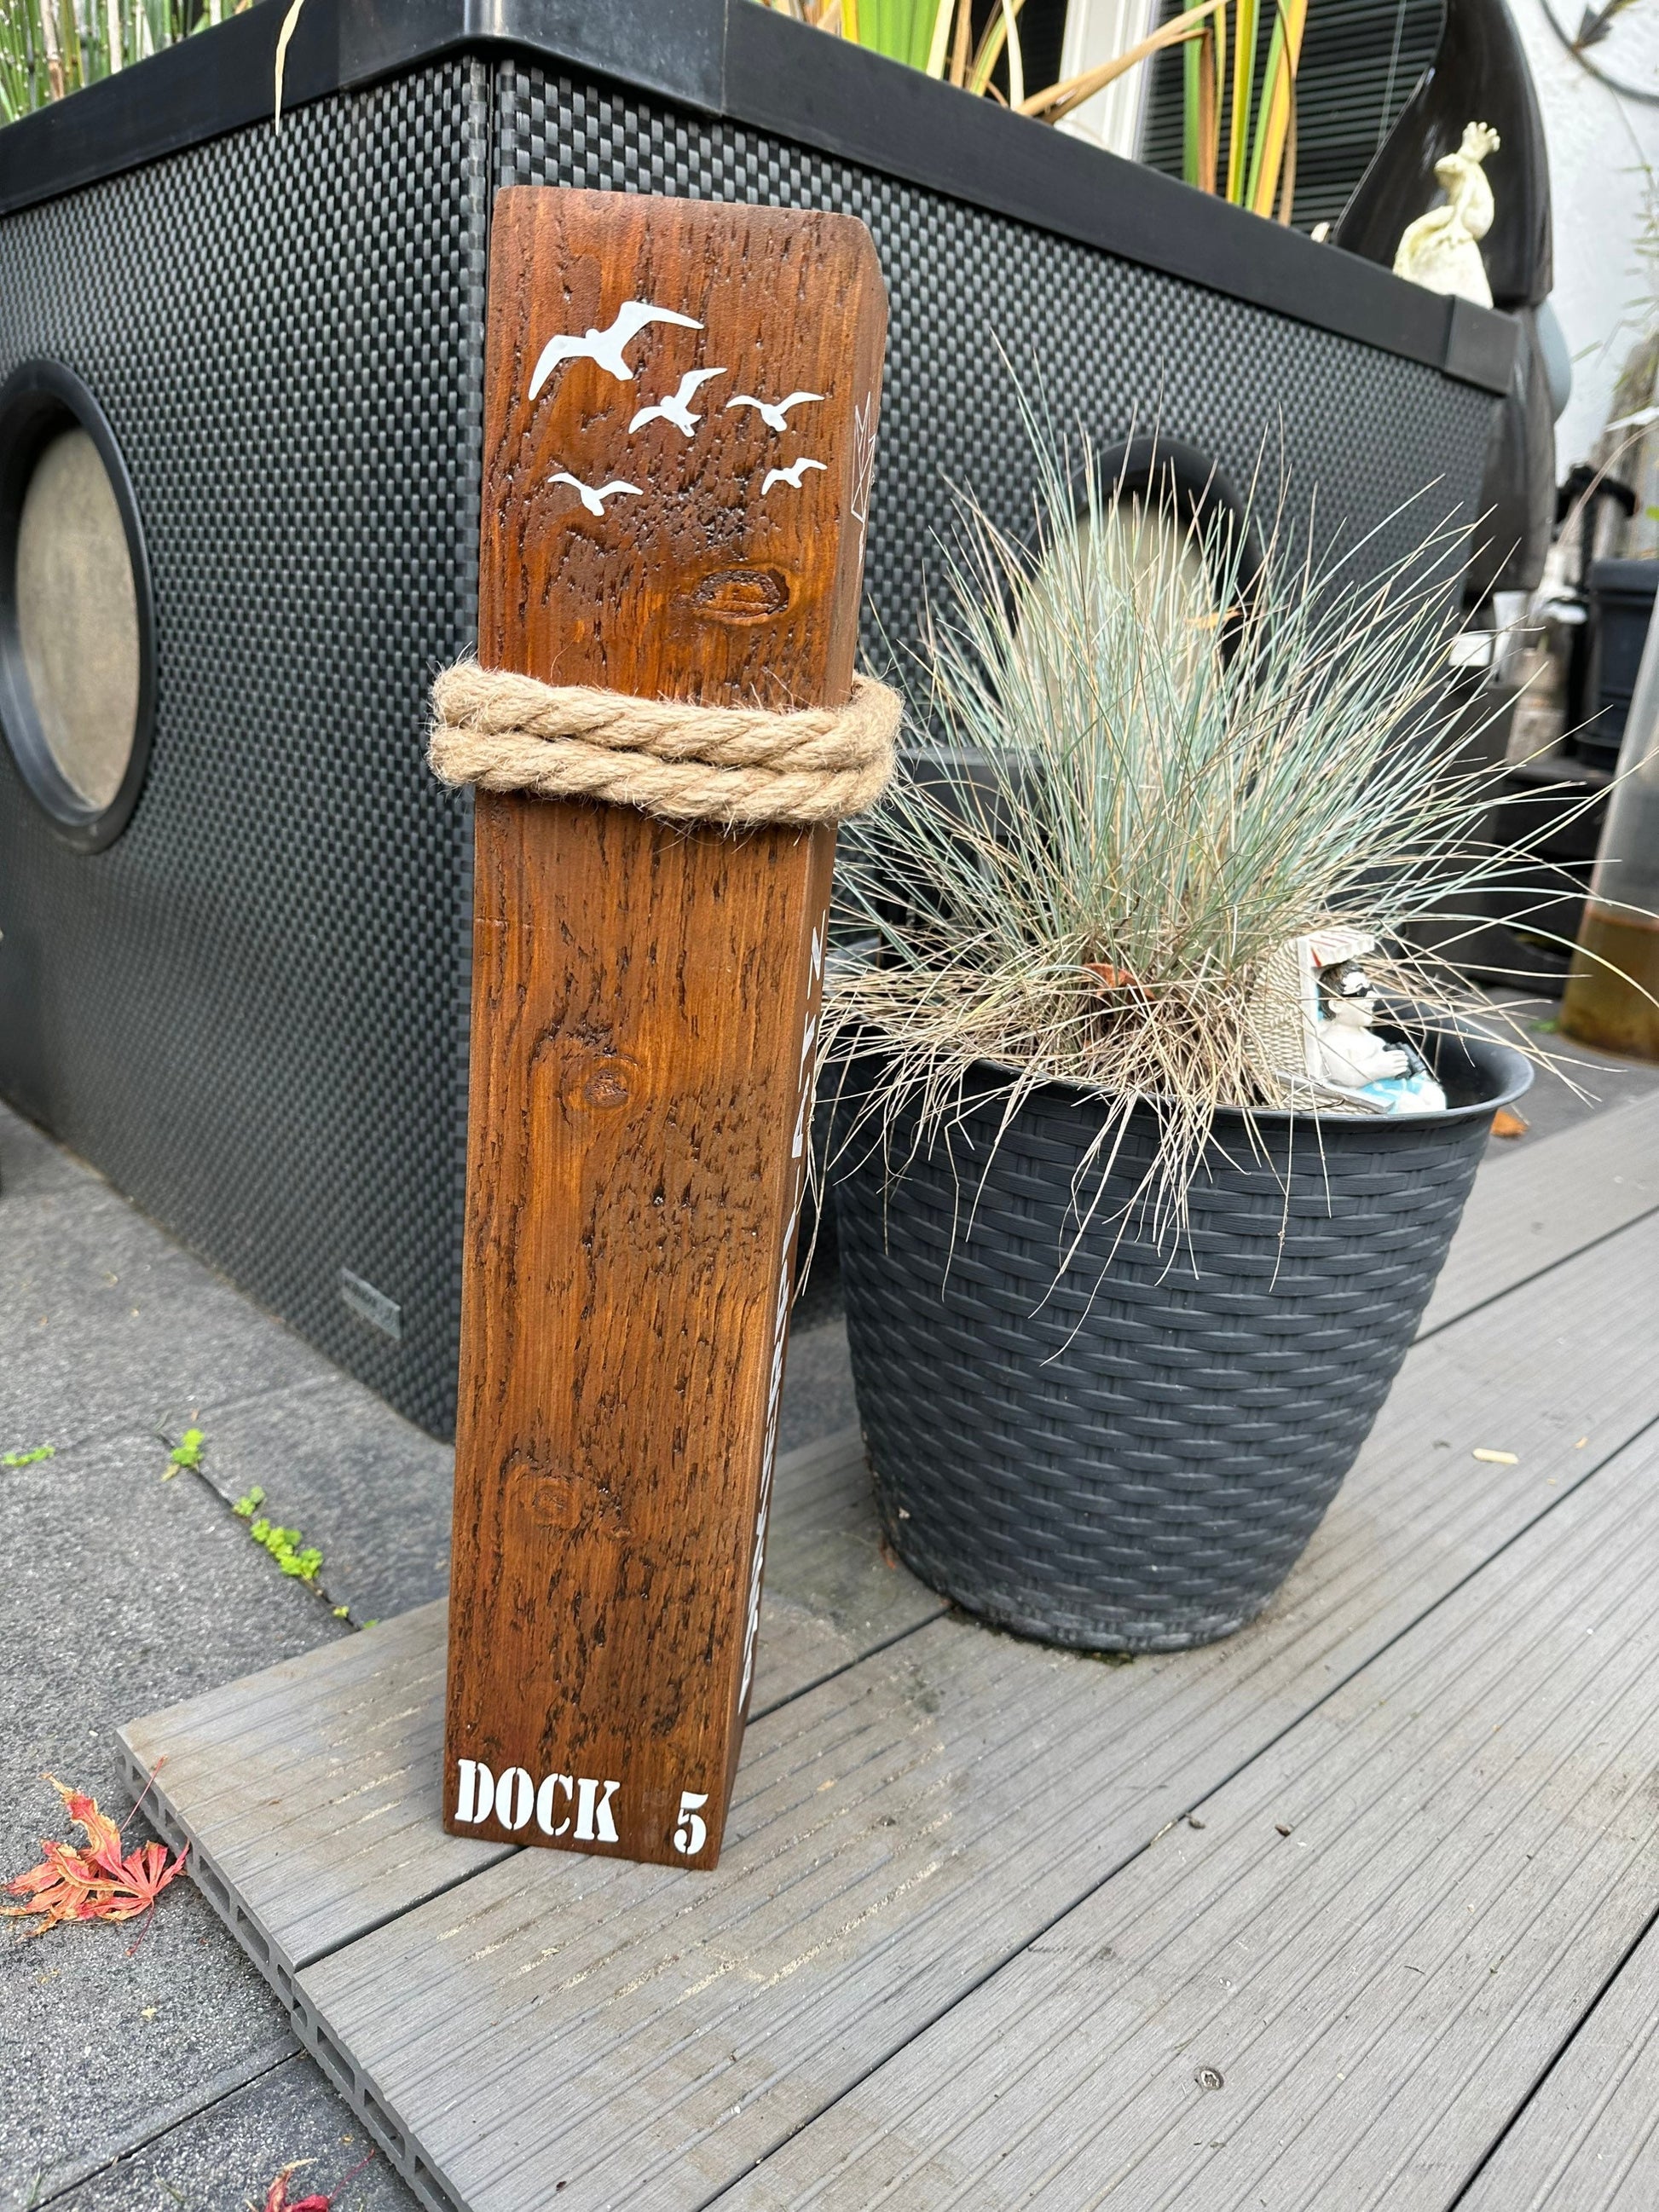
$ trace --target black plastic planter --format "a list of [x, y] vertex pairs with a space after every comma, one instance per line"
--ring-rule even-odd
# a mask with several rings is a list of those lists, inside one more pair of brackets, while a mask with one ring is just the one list
[[1000, 1138], [1001, 1103], [985, 1103], [914, 1159], [902, 1126], [883, 1152], [860, 1137], [836, 1174], [837, 1208], [853, 1375], [881, 1515], [893, 1547], [924, 1581], [992, 1623], [1066, 1646], [1133, 1651], [1177, 1650], [1226, 1636], [1257, 1614], [1285, 1580], [1351, 1467], [1409, 1346], [1462, 1211], [1497, 1107], [1526, 1090], [1531, 1071], [1520, 1054], [1481, 1038], [1445, 1037], [1433, 1057], [1451, 1104], [1444, 1114], [1397, 1119], [1260, 1113], [1254, 1146], [1242, 1114], [1224, 1112], [1192, 1189], [1190, 1241], [1172, 1256], [1132, 1203], [1155, 1144], [1149, 1115], [1133, 1118], [1094, 1220], [1061, 1269], [1078, 1227], [1073, 1184], [1105, 1111], [1098, 1101], [1058, 1083], [1032, 1095]]

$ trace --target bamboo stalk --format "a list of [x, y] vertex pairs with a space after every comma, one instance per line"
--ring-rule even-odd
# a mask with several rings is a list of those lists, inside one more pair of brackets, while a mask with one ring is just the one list
[[63, 100], [67, 90], [55, 0], [38, 0], [43, 47], [51, 97], [54, 100]]
[[1297, 146], [1297, 121], [1293, 84], [1291, 103], [1283, 171], [1278, 219], [1280, 223], [1288, 227], [1292, 222]]
[[1214, 24], [1224, 16], [1217, 16], [1206, 22], [1197, 41], [1200, 66], [1200, 183], [1202, 190], [1213, 195], [1217, 188], [1219, 153], [1222, 87], [1218, 67]]
[[1009, 106], [1017, 109], [1021, 106], [1025, 97], [1022, 51], [1016, 25], [1017, 0], [1001, 0], [1001, 10], [1004, 25], [1007, 61]]
[[1228, 0], [1199, 0], [1199, 3], [1121, 54], [1027, 98], [1021, 105], [1020, 112], [1055, 123], [1139, 63], [1174, 45], [1201, 40], [1208, 20], [1224, 9]]

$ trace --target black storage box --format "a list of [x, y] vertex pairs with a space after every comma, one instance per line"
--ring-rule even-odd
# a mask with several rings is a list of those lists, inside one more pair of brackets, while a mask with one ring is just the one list
[[1317, 498], [1318, 534], [1378, 532], [1366, 559], [1396, 556], [1449, 513], [1473, 520], [1496, 397], [1509, 382], [1515, 326], [749, 3], [726, 0], [508, 0], [481, 14], [459, 0], [309, 0], [291, 47], [281, 135], [270, 119], [278, 0], [0, 132], [0, 383], [30, 361], [62, 364], [95, 398], [130, 478], [154, 592], [155, 717], [147, 774], [126, 825], [100, 850], [79, 849], [52, 825], [0, 746], [0, 1092], [93, 1162], [161, 1223], [426, 1427], [452, 1422], [458, 1327], [470, 896], [468, 809], [423, 769], [424, 697], [432, 672], [472, 642], [486, 264], [491, 196], [503, 184], [562, 184], [838, 209], [869, 222], [891, 291], [891, 333], [868, 569], [871, 644], [914, 637], [929, 547], [963, 483], [1013, 528], [1029, 516], [1030, 471], [998, 346], [1043, 389], [1056, 416], [1108, 444], [1158, 425], [1246, 483], [1261, 460], [1287, 468], [1296, 513]]

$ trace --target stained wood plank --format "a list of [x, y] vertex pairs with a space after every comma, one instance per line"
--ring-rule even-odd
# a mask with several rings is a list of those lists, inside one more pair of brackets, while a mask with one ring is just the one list
[[[155, 1776], [154, 1802], [173, 1833], [196, 1845], [199, 1875], [228, 1917], [234, 1900], [245, 1918], [238, 1931], [278, 1985], [301, 1965], [514, 1851], [512, 1846], [444, 1835], [439, 1821], [447, 1607], [441, 1601], [129, 1724], [120, 1733], [137, 1790]], [[942, 1601], [882, 1556], [861, 1447], [854, 1431], [784, 1455], [779, 1462], [773, 1565], [763, 1608], [755, 1698], [757, 1713], [769, 1711], [831, 1673], [945, 1611]]]
[[[835, 840], [833, 825], [665, 823], [630, 808], [480, 792], [477, 801], [472, 1019], [444, 1808], [458, 1834], [714, 1865], [750, 1699]], [[516, 187], [498, 196], [492, 215], [479, 576], [479, 656], [488, 666], [647, 697], [785, 707], [842, 704], [853, 678], [886, 302], [869, 232], [848, 215], [632, 195]], [[759, 405], [793, 397], [783, 428]]]
[[870, 2208], [1157, 2206], [1209, 2212], [1254, 2203], [1436, 2212], [1449, 2204], [1659, 1901], [1659, 1620], [1650, 1597], [1659, 1557], [1659, 1436], [1632, 1446], [1223, 1789], [1126, 1869], [722, 2201], [735, 2212], [811, 2204], [830, 2212]]
[[[1659, 1255], [1659, 1220], [1637, 1227], [1416, 1348], [1368, 1449], [1280, 1601], [1251, 1630], [1212, 1650], [1109, 1668], [946, 1620], [930, 1624], [752, 1728], [722, 1870], [704, 1882], [622, 1863], [524, 1858], [498, 1866], [315, 1964], [301, 1978], [305, 2002], [454, 2195], [478, 2212], [529, 2212], [562, 2184], [560, 2205], [700, 2206], [825, 2109], [1109, 1878], [1186, 1808], [1218, 1789], [1659, 1413], [1659, 1385], [1644, 1357]], [[1517, 1451], [1519, 1466], [1497, 1468], [1469, 1457], [1476, 1444]]]
[[1659, 1208], [1659, 1093], [1608, 1110], [1526, 1147], [1512, 1158], [1486, 1163], [1477, 1178], [1463, 1218], [1418, 1334], [1425, 1335]]
[[1647, 1933], [1516, 2119], [1458, 2204], [1458, 2212], [1650, 2212], [1659, 2201], [1659, 1933]]

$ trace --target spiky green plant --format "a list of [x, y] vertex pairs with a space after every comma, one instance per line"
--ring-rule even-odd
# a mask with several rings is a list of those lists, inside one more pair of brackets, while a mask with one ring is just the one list
[[1257, 987], [1269, 957], [1298, 934], [1344, 924], [1376, 933], [1385, 951], [1366, 963], [1382, 984], [1439, 1013], [1490, 1009], [1444, 963], [1411, 949], [1413, 923], [1450, 913], [1517, 862], [1483, 842], [1498, 772], [1460, 765], [1454, 706], [1444, 696], [1449, 530], [1366, 580], [1373, 543], [1323, 560], [1293, 556], [1280, 498], [1259, 574], [1243, 537], [1222, 520], [1183, 526], [1172, 508], [1126, 509], [1085, 440], [1067, 440], [1030, 420], [1037, 477], [1035, 535], [1018, 541], [968, 499], [911, 691], [912, 721], [937, 747], [923, 774], [913, 766], [848, 845], [842, 896], [865, 935], [863, 955], [838, 961], [827, 989], [825, 1084], [835, 1089], [836, 1063], [875, 1043], [883, 1070], [861, 1112], [890, 1132], [902, 1121], [929, 1142], [970, 1097], [1006, 1091], [1009, 1105], [1052, 1078], [1081, 1085], [1109, 1103], [1103, 1158], [1132, 1107], [1145, 1101], [1162, 1131], [1157, 1199], [1165, 1224], [1182, 1219], [1186, 1187], [1221, 1105], [1281, 1106]]
[[252, 4], [252, 0], [0, 0], [0, 124], [15, 119], [197, 33]]

